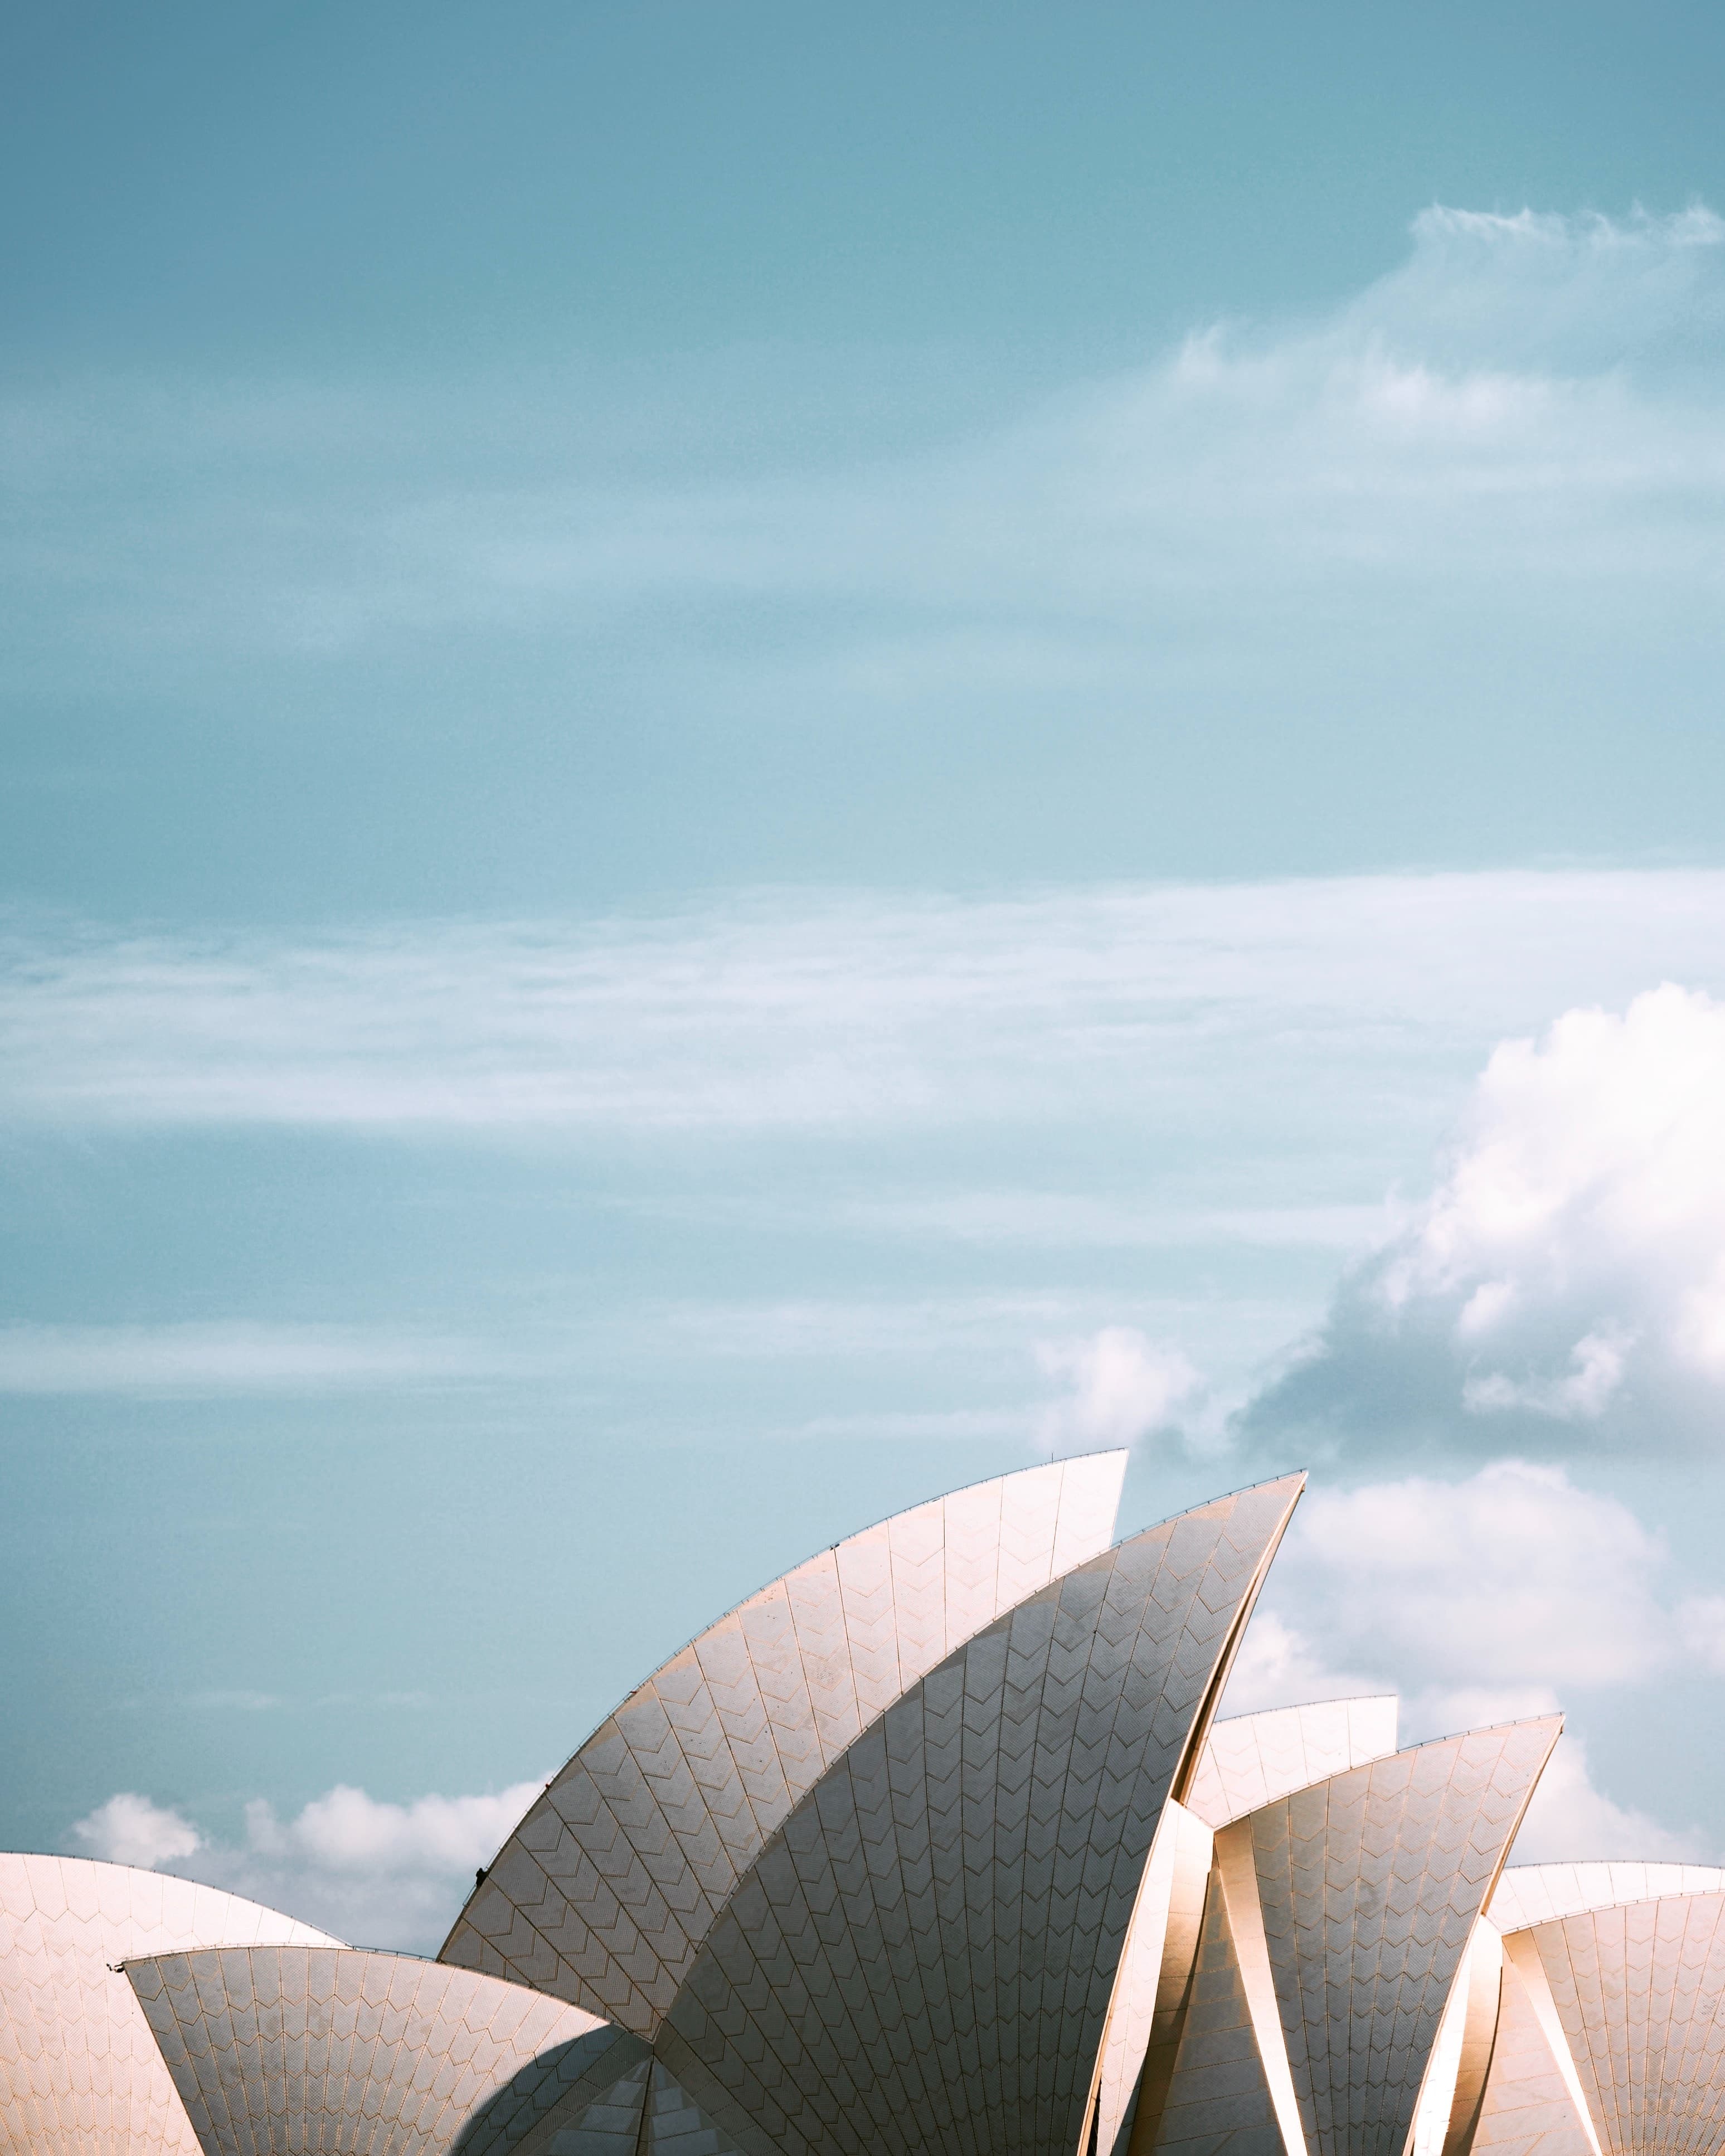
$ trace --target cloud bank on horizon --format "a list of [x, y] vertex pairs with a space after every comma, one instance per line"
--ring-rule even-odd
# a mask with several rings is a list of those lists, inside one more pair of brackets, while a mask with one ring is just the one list
[[[1591, 1697], [1725, 1670], [1725, 1598], [1671, 1599], [1664, 1547], [1620, 1500], [1577, 1487], [1560, 1467], [1495, 1461], [1459, 1482], [1420, 1477], [1309, 1491], [1285, 1543], [1223, 1703], [1224, 1714], [1389, 1689], [1402, 1693], [1402, 1743], [1555, 1709], [1577, 1691]], [[357, 1942], [434, 1952], [470, 1882], [542, 1787], [542, 1777], [489, 1794], [391, 1804], [340, 1784], [284, 1821], [265, 1798], [247, 1802], [238, 1840], [204, 1833], [181, 1809], [118, 1792], [68, 1830], [69, 1847], [114, 1861], [171, 1869], [289, 1912]], [[1648, 1860], [1712, 1861], [1721, 1851], [1716, 1825], [1678, 1823], [1613, 1798], [1595, 1779], [1585, 1737], [1570, 1731], [1545, 1778], [1516, 1846], [1517, 1861], [1557, 1861], [1630, 1856]]]

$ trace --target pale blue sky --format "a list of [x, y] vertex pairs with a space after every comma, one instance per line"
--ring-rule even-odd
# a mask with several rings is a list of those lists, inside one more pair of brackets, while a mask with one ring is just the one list
[[[428, 1943], [514, 1786], [552, 1768], [657, 1656], [769, 1573], [895, 1506], [1058, 1447], [1134, 1441], [1131, 1521], [1307, 1459], [1318, 1476], [1240, 1697], [1396, 1681], [1418, 1728], [1563, 1698], [1576, 1764], [1541, 1829], [1555, 1854], [1725, 1853], [1716, 1714], [1725, 1649], [1717, 1439], [1725, 1407], [1725, 1014], [1724, 729], [1725, 201], [1717, 14], [1697, 9], [496, 7], [57, 9], [3, 28], [0, 711], [0, 1603], [6, 1630], [0, 1842], [122, 1851], [91, 1818], [117, 1792], [180, 1816], [157, 1852], [365, 1936]], [[343, 1841], [316, 1804], [337, 1784], [364, 1789], [374, 1832]], [[1468, 1579], [1465, 1618], [1433, 1618], [1430, 1578]]]

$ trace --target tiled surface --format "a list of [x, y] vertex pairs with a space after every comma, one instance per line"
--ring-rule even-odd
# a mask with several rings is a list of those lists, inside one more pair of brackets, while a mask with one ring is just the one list
[[518, 2148], [573, 2092], [615, 2076], [615, 2046], [639, 2044], [584, 2011], [522, 1988], [410, 1957], [358, 1950], [285, 1946], [220, 1948], [128, 1961], [126, 1971], [205, 2156], [439, 2156], [459, 2147], [465, 2156], [491, 2156]]
[[197, 2145], [182, 2104], [125, 1978], [110, 1966], [128, 1956], [225, 1942], [295, 1941], [333, 1944], [324, 1934], [271, 1910], [206, 1887], [144, 1871], [65, 1856], [0, 1855], [0, 2153], [20, 2156], [193, 2156]]
[[1191, 1970], [1211, 1852], [1211, 1831], [1299, 1787], [1394, 1752], [1398, 1704], [1394, 1696], [1373, 1696], [1273, 1710], [1214, 1723], [1202, 1746], [1183, 1805], [1169, 1804], [1145, 1878], [1119, 1970], [1105, 2044], [1099, 2089], [1099, 2150], [1124, 2150], [1132, 2138], [1138, 2076], [1149, 2049], [1167, 2041], [1167, 2031], [1153, 2040], [1153, 2024], [1159, 2014], [1165, 2021]]
[[1482, 1917], [1475, 1928], [1464, 1972], [1465, 1998], [1459, 2054], [1440, 2148], [1442, 2156], [1467, 2156], [1477, 2127], [1487, 2075], [1497, 2040], [1505, 1963], [1501, 1938], [1489, 1922]]
[[1188, 1808], [1215, 1829], [1299, 1788], [1394, 1753], [1397, 1739], [1397, 1699], [1390, 1695], [1338, 1700], [1274, 1710], [1216, 1722], [1209, 1735], [1185, 1802]]
[[1189, 1988], [1159, 2041], [1152, 2041], [1128, 2156], [1283, 2156], [1283, 2145], [1255, 2037], [1253, 2022], [1219, 1871], [1208, 1876], [1201, 1936]]
[[1206, 1884], [1212, 1861], [1213, 1835], [1203, 1821], [1172, 1798], [1163, 1806], [1117, 1975], [1099, 2076], [1098, 2150], [1123, 2150], [1129, 2138], [1140, 2073], [1148, 2051], [1163, 2041], [1178, 2011], [1199, 1947]]
[[1601, 2156], [1584, 2112], [1573, 2068], [1566, 2075], [1561, 2054], [1553, 2048], [1563, 2040], [1536, 1954], [1531, 1969], [1518, 1969], [1512, 1957], [1503, 1962], [1500, 2005], [1488, 2074], [1471, 2147], [1472, 2156]]
[[1725, 1892], [1725, 1871], [1714, 1867], [1677, 1864], [1617, 1861], [1506, 1867], [1487, 1911], [1499, 1932], [1510, 1932], [1582, 1912], [1619, 1903], [1694, 1893]]
[[930, 1672], [861, 1737], [791, 1814], [716, 1924], [656, 2041], [660, 2056], [748, 2155], [1075, 2156], [1083, 2127], [1114, 1976], [1158, 1815], [1235, 1628], [1301, 1486], [1292, 1476], [1207, 1505], [1128, 1541], [1035, 1594]]
[[1503, 1958], [1500, 1937], [1483, 1917], [1474, 1925], [1467, 1951], [1451, 1984], [1420, 2095], [1408, 2156], [1461, 2156], [1469, 2148], [1493, 2042], [1499, 2006]]
[[1463, 1734], [1409, 1749], [1289, 1795], [1252, 1815], [1250, 1823], [1258, 1893], [1286, 2051], [1309, 2156], [1402, 2156], [1441, 2016], [1476, 1917], [1562, 1722], [1553, 1716]]
[[1725, 1892], [1709, 1892], [1632, 1902], [1580, 1913], [1533, 1927], [1531, 1934], [1605, 2156], [1712, 2156], [1725, 2141]]
[[720, 1620], [645, 1682], [579, 1750], [511, 1835], [452, 1931], [439, 1958], [545, 1989], [650, 2038], [718, 1915], [773, 1834], [860, 1732], [966, 1639], [1065, 1570], [1105, 1548], [1111, 1535], [1126, 1456], [1117, 1452], [1052, 1464], [964, 1490], [889, 1520], [811, 1559]]
[[715, 2128], [663, 2065], [644, 2057], [575, 2113], [569, 2106], [513, 2156], [737, 2156], [735, 2145]]
[[642, 2112], [655, 2063], [644, 2047], [629, 2070], [560, 2121], [547, 2136], [536, 2138], [534, 2148], [523, 2156], [638, 2156], [642, 2138]]
[[1306, 2129], [1290, 2064], [1275, 1969], [1272, 1964], [1260, 1890], [1251, 1816], [1221, 1830], [1216, 1836], [1214, 1880], [1222, 1895], [1243, 1992], [1272, 2107], [1285, 2151], [1291, 2156], [1302, 2156], [1307, 2146]]

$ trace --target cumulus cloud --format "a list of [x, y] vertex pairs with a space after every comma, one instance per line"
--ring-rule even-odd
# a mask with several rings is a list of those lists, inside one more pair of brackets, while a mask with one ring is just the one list
[[284, 1911], [350, 1941], [418, 1952], [435, 1951], [471, 1886], [475, 1871], [489, 1861], [544, 1784], [535, 1779], [492, 1794], [448, 1798], [433, 1794], [403, 1804], [374, 1799], [362, 1789], [340, 1784], [286, 1820], [264, 1799], [246, 1805], [243, 1837], [236, 1844], [203, 1834], [181, 1814], [131, 1793], [117, 1794], [71, 1830], [70, 1839], [81, 1852], [117, 1862], [168, 1868]]
[[157, 1805], [138, 1793], [118, 1792], [70, 1829], [70, 1838], [80, 1853], [101, 1861], [148, 1869], [193, 1856], [203, 1845], [201, 1834], [177, 1810]]
[[1466, 1450], [1642, 1450], [1717, 1445], [1725, 1432], [1725, 1004], [1669, 983], [1636, 997], [1624, 1012], [1573, 1009], [1538, 1039], [1510, 1039], [1491, 1055], [1435, 1193], [1342, 1286], [1323, 1330], [1246, 1412], [1245, 1429], [1260, 1436], [1301, 1430], [1341, 1448], [1400, 1446], [1416, 1438]]
[[1244, 1715], [1282, 1707], [1380, 1692], [1394, 1688], [1379, 1673], [1350, 1671], [1325, 1647], [1296, 1630], [1286, 1616], [1261, 1603], [1251, 1619], [1230, 1676], [1220, 1711], [1224, 1716]]
[[1105, 1327], [1087, 1338], [1041, 1343], [1036, 1358], [1044, 1373], [1066, 1384], [1065, 1395], [1044, 1409], [1037, 1432], [1044, 1450], [1055, 1452], [1129, 1445], [1168, 1425], [1176, 1410], [1192, 1399], [1201, 1383], [1199, 1372], [1178, 1348], [1153, 1342], [1135, 1327]]
[[1314, 1488], [1302, 1502], [1272, 1575], [1276, 1607], [1291, 1597], [1300, 1632], [1348, 1662], [1392, 1671], [1403, 1691], [1453, 1693], [1457, 1687], [1619, 1684], [1648, 1676], [1668, 1666], [1678, 1647], [1672, 1614], [1660, 1594], [1666, 1559], [1662, 1544], [1618, 1498], [1579, 1487], [1558, 1466], [1504, 1459], [1455, 1482], [1418, 1476], [1345, 1490]]
[[472, 1869], [493, 1853], [543, 1784], [531, 1783], [512, 1786], [495, 1795], [449, 1798], [429, 1794], [406, 1805], [373, 1799], [362, 1789], [339, 1784], [284, 1824], [265, 1800], [254, 1800], [246, 1810], [247, 1847], [262, 1858], [298, 1858], [315, 1866], [337, 1871], [460, 1871]]
[[[1298, 1509], [1230, 1681], [1224, 1713], [1387, 1690], [1400, 1695], [1402, 1743], [1552, 1712], [1616, 1688], [1662, 1684], [1725, 1666], [1725, 1603], [1712, 1597], [1674, 1600], [1666, 1549], [1618, 1498], [1578, 1487], [1560, 1467], [1507, 1459], [1454, 1482], [1417, 1476], [1344, 1490], [1313, 1488]], [[1571, 1718], [1515, 1848], [1520, 1862], [1636, 1856], [1705, 1861], [1717, 1852], [1702, 1831], [1625, 1804], [1599, 1784], [1587, 1741]]]

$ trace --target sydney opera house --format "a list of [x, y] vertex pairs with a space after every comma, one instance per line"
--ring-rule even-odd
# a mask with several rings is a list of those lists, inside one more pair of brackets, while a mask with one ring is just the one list
[[0, 1856], [0, 2149], [49, 2156], [275, 2156], [321, 2150], [363, 2156], [1713, 2156], [1725, 2142], [1725, 1872], [1631, 1861], [1506, 1868], [1520, 1820], [1560, 1731], [1556, 1717], [1481, 1728], [1399, 1750], [1393, 1698], [1348, 1699], [1218, 1720], [1230, 1662], [1302, 1485], [1296, 1476], [1233, 1493], [1116, 1543], [1122, 1454], [1034, 1467], [917, 1507], [823, 1552], [722, 1618], [639, 1686], [546, 1787], [480, 1878], [435, 1961], [347, 1945], [255, 1904], [162, 1874], [52, 1856]]

